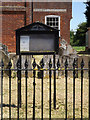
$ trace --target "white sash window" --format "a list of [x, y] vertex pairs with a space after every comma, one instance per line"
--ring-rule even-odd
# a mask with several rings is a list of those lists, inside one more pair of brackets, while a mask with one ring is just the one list
[[[45, 24], [52, 27], [57, 29], [60, 30], [60, 16], [52, 15], [47, 15], [49, 16], [45, 16]], [[59, 31], [59, 35], [60, 37], [60, 33]]]

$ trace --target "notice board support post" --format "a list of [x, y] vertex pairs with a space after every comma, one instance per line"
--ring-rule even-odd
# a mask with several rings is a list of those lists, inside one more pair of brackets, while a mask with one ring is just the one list
[[54, 97], [53, 97], [54, 109], [56, 109], [56, 74], [55, 67], [56, 69], [55, 64], [55, 54], [54, 52], [53, 59], [53, 63], [54, 67], [53, 65], [54, 69], [54, 75], [53, 73], [54, 77]]

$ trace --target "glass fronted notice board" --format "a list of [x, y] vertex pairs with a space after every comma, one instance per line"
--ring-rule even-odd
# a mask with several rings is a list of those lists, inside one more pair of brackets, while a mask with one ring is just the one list
[[29, 25], [16, 30], [16, 54], [18, 55], [22, 54], [21, 55], [27, 54], [31, 55], [38, 54], [49, 54], [58, 53], [59, 45], [59, 31], [42, 23], [36, 22], [37, 23], [33, 23]]

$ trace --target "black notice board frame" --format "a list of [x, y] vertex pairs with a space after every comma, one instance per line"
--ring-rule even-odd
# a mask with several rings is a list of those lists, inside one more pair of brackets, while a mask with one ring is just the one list
[[[59, 48], [59, 32], [57, 31], [27, 31], [29, 32], [25, 31], [18, 31], [20, 32], [16, 31], [16, 54], [19, 55], [50, 55], [55, 53], [58, 54]], [[39, 34], [37, 35], [42, 34], [48, 34], [46, 35], [50, 34], [54, 34], [55, 35], [54, 44], [54, 51], [48, 51], [50, 52], [41, 51], [43, 52], [38, 51], [32, 52], [33, 51], [25, 52], [20, 52], [20, 36], [23, 35], [28, 36], [32, 34]]]

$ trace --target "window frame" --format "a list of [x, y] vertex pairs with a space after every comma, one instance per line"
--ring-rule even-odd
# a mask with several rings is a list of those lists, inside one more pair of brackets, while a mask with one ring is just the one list
[[[60, 16], [56, 15], [46, 15], [45, 18], [45, 23], [47, 26], [47, 18], [56, 18], [57, 17], [59, 21], [58, 24], [59, 28], [58, 26], [59, 30], [58, 28], [59, 32], [59, 38], [60, 36]], [[50, 25], [50, 27], [51, 27], [51, 26]]]

